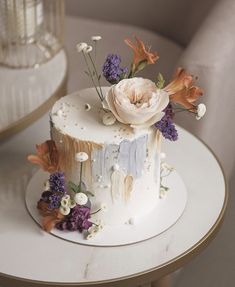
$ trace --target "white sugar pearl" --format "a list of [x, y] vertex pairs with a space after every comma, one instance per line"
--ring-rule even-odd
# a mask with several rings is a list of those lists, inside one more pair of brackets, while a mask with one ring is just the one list
[[128, 222], [130, 225], [134, 225], [135, 224], [135, 220], [132, 216], [128, 221]]
[[120, 166], [116, 163], [115, 163], [112, 168], [114, 171], [121, 169], [120, 168]]
[[160, 159], [165, 159], [166, 158], [166, 154], [163, 152], [161, 152], [160, 155]]

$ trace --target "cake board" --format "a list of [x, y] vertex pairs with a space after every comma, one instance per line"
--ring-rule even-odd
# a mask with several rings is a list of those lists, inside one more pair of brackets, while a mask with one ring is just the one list
[[[135, 220], [134, 224], [124, 224], [120, 226], [104, 226], [104, 229], [91, 239], [88, 240], [84, 238], [84, 235], [78, 232], [62, 231], [54, 229], [49, 233], [61, 239], [69, 241], [74, 243], [92, 246], [118, 246], [132, 244], [146, 240], [156, 236], [160, 234], [168, 229], [177, 222], [183, 213], [187, 202], [187, 191], [184, 183], [179, 173], [174, 170], [168, 177], [164, 178], [164, 184], [169, 187], [169, 190], [165, 196], [161, 198], [155, 208], [144, 217]], [[32, 177], [27, 187], [25, 199], [27, 210], [36, 223], [41, 227], [41, 217], [37, 209], [37, 203], [40, 197], [42, 190], [43, 182], [48, 179], [48, 173], [39, 170]]]

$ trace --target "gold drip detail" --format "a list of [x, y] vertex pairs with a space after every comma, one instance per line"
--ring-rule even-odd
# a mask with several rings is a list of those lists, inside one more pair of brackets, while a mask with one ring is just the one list
[[131, 193], [133, 189], [133, 177], [131, 175], [127, 175], [124, 180], [124, 198], [126, 202], [129, 200]]
[[[79, 163], [75, 161], [75, 155], [79, 152], [83, 152], [87, 153], [89, 157], [87, 161], [83, 163], [83, 168], [82, 177], [90, 189], [92, 183], [91, 166], [91, 157], [93, 150], [97, 149], [101, 149], [103, 146], [94, 142], [90, 141], [84, 141], [76, 139], [66, 134], [63, 134], [54, 127], [53, 126], [51, 130], [52, 138], [56, 144], [60, 157], [60, 167], [65, 173], [68, 178], [70, 178], [74, 170], [78, 172], [76, 173], [79, 174], [80, 167]], [[79, 179], [77, 178], [77, 184]]]

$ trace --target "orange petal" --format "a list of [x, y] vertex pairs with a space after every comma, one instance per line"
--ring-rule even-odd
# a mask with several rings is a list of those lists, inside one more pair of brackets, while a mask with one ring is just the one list
[[197, 100], [198, 100], [199, 97], [203, 95], [203, 90], [200, 88], [196, 86], [194, 86], [190, 88], [188, 94], [187, 100], [191, 103], [193, 103]]
[[48, 215], [50, 216], [47, 216], [43, 217], [42, 222], [43, 229], [48, 232], [50, 232], [54, 227], [57, 221], [54, 217], [55, 216]]
[[185, 90], [183, 91], [181, 91], [174, 94], [170, 96], [170, 101], [172, 101], [173, 102], [181, 105], [187, 109], [191, 110], [195, 110], [195, 105], [194, 105], [187, 100], [187, 91]]
[[37, 145], [36, 144], [37, 153], [40, 155], [44, 155], [49, 152], [47, 142], [44, 142], [44, 143]]
[[31, 163], [38, 164], [41, 168], [45, 169], [47, 166], [45, 162], [40, 157], [36, 155], [29, 155], [27, 158], [27, 160], [31, 162]]
[[179, 67], [178, 67], [172, 80], [164, 89], [166, 91], [170, 94], [170, 95], [175, 93], [178, 92], [186, 87], [187, 89], [192, 84], [193, 78], [191, 75], [187, 74], [185, 70], [183, 68]]

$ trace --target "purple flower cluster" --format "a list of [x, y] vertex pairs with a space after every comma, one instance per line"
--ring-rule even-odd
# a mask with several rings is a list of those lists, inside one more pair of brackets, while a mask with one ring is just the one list
[[65, 193], [65, 176], [63, 172], [56, 172], [52, 174], [51, 173], [49, 180], [50, 186], [50, 190], [53, 192], [60, 192]]
[[51, 173], [49, 180], [50, 186], [50, 190], [42, 192], [41, 199], [42, 200], [47, 203], [48, 203], [48, 208], [51, 209], [56, 209], [60, 207], [60, 203], [62, 198], [65, 194], [66, 193], [65, 186], [65, 178], [64, 173], [60, 172], [56, 172], [52, 174]]
[[112, 84], [114, 84], [118, 83], [121, 79], [125, 77], [125, 76], [128, 72], [128, 68], [127, 67], [121, 68], [120, 66], [121, 60], [120, 56], [113, 54], [109, 54], [111, 55], [108, 55], [103, 66], [103, 75], [106, 79], [106, 80]]
[[64, 193], [58, 192], [53, 192], [49, 190], [50, 191], [44, 191], [41, 196], [41, 200], [47, 203], [48, 203], [48, 208], [51, 209], [56, 209], [60, 207], [60, 203], [62, 196], [63, 198]]
[[163, 136], [171, 141], [176, 141], [178, 138], [178, 133], [173, 122], [173, 118], [174, 114], [171, 103], [170, 105], [169, 103], [165, 110], [164, 109], [165, 114], [162, 119], [155, 124], [155, 127], [159, 130], [160, 130]]
[[92, 225], [92, 224], [89, 220], [89, 219], [91, 216], [89, 207], [87, 207], [76, 205], [71, 211], [69, 215], [62, 221], [58, 223], [57, 222], [56, 228], [60, 230], [65, 230], [74, 231], [79, 230], [77, 231], [82, 232], [84, 230], [88, 230]]

